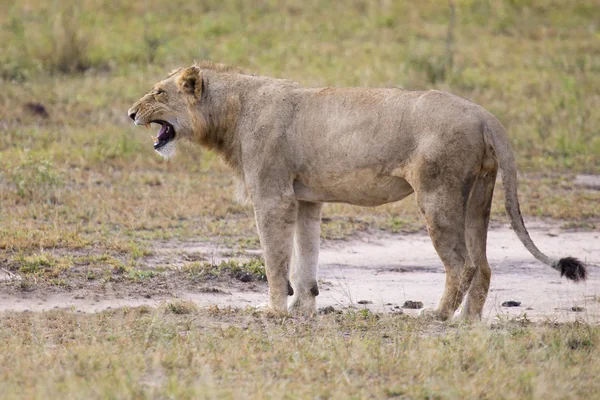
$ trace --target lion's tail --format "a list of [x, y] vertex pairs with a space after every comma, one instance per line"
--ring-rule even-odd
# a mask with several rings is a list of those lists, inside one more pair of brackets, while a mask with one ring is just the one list
[[586, 276], [586, 269], [583, 263], [577, 259], [572, 257], [566, 257], [558, 260], [552, 259], [540, 251], [532, 240], [524, 224], [517, 195], [517, 172], [516, 165], [509, 139], [502, 124], [495, 118], [491, 118], [486, 121], [484, 132], [484, 139], [486, 143], [486, 149], [494, 149], [490, 152], [496, 153], [496, 157], [492, 154], [490, 156], [496, 158], [500, 167], [505, 194], [505, 204], [507, 212], [511, 221], [511, 226], [520, 240], [530, 253], [537, 259], [543, 263], [559, 271], [561, 275], [571, 280], [576, 281], [585, 280]]

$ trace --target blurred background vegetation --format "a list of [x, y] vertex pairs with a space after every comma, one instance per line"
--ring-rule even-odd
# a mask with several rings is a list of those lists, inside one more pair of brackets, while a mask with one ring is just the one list
[[[598, 192], [579, 190], [572, 185], [573, 172], [600, 173], [600, 44], [600, 6], [597, 0], [475, 0], [433, 1], [351, 0], [330, 2], [321, 0], [219, 0], [61, 1], [3, 0], [0, 4], [0, 246], [11, 254], [47, 247], [112, 246], [126, 252], [131, 241], [177, 237], [243, 237], [253, 245], [257, 244], [251, 209], [231, 203], [231, 183], [227, 170], [212, 154], [183, 145], [179, 156], [168, 163], [153, 153], [149, 132], [134, 128], [126, 116], [127, 108], [174, 67], [189, 65], [197, 58], [235, 65], [259, 74], [294, 79], [307, 86], [348, 86], [438, 88], [463, 96], [491, 110], [507, 127], [523, 174], [521, 188], [524, 212], [535, 217], [572, 219], [577, 227], [600, 215]], [[418, 213], [411, 200], [371, 210], [333, 204], [325, 210], [330, 222], [324, 224], [324, 237], [339, 238], [353, 231], [375, 227], [394, 232], [421, 228]], [[494, 219], [504, 219], [501, 204], [494, 205]]]
[[600, 108], [600, 5], [597, 0], [560, 1], [556, 0], [456, 0], [454, 14], [447, 0], [413, 2], [384, 0], [314, 1], [171, 0], [118, 1], [48, 1], [4, 0], [1, 11], [0, 54], [0, 74], [3, 84], [1, 119], [8, 121], [15, 119], [15, 100], [43, 101], [62, 122], [82, 126], [76, 113], [90, 113], [86, 118], [114, 124], [112, 130], [120, 130], [124, 108], [173, 67], [190, 64], [194, 59], [208, 59], [240, 66], [257, 73], [294, 79], [308, 86], [395, 86], [413, 89], [434, 87], [454, 92], [483, 105], [499, 117], [509, 129], [522, 167], [537, 169], [545, 167], [598, 171], [600, 163], [600, 113], [592, 112]]

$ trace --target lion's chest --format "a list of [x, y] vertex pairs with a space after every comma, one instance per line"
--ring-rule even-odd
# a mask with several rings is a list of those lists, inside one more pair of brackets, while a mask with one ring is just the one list
[[398, 177], [377, 175], [369, 171], [364, 170], [337, 176], [315, 177], [300, 177], [294, 181], [294, 191], [297, 199], [303, 201], [345, 203], [362, 206], [376, 206], [400, 200], [411, 194], [413, 190], [407, 181]]

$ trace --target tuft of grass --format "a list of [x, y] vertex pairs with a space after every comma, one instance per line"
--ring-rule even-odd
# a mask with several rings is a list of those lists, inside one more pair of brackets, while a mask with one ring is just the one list
[[55, 166], [53, 162], [47, 159], [34, 159], [29, 153], [23, 162], [12, 167], [8, 170], [8, 175], [14, 186], [17, 196], [26, 201], [45, 201], [56, 202], [59, 189], [63, 187], [64, 183], [64, 179], [63, 175]]
[[151, 279], [159, 275], [159, 272], [151, 270], [146, 270], [132, 269], [134, 270], [129, 270], [128, 274], [129, 278], [133, 280], [134, 281], [143, 281], [141, 280]]
[[18, 289], [24, 292], [27, 292], [35, 289], [35, 281], [32, 280], [27, 278], [25, 278], [19, 280], [16, 286]]
[[194, 303], [190, 301], [184, 301], [181, 300], [177, 301], [173, 301], [166, 304], [165, 309], [169, 312], [178, 315], [190, 314], [198, 311], [198, 306]]
[[73, 261], [71, 257], [58, 257], [45, 253], [37, 255], [27, 256], [20, 255], [17, 259], [16, 262], [18, 272], [22, 274], [26, 278], [33, 277], [48, 280], [57, 278], [61, 273], [69, 268], [73, 265]]
[[262, 260], [257, 258], [253, 258], [248, 261], [242, 262], [232, 259], [223, 261], [218, 264], [203, 262], [193, 262], [185, 265], [182, 269], [190, 278], [194, 280], [198, 279], [215, 278], [224, 276], [247, 280], [253, 280], [266, 281], [266, 271]]

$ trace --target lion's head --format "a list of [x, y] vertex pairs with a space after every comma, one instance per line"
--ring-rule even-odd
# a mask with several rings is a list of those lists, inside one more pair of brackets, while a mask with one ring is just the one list
[[197, 112], [197, 107], [202, 95], [203, 87], [202, 70], [197, 66], [192, 66], [186, 69], [181, 68], [174, 71], [164, 80], [155, 84], [152, 90], [133, 105], [127, 112], [136, 125], [147, 125], [154, 123], [161, 125], [154, 144], [155, 150], [164, 156], [168, 157], [173, 153], [176, 141], [181, 138], [190, 139], [201, 131], [205, 125], [202, 115]]

